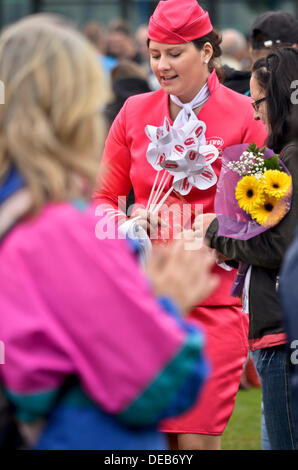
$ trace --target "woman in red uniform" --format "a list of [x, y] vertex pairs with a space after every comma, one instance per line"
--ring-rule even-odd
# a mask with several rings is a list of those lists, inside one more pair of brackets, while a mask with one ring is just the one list
[[[262, 123], [254, 121], [250, 98], [239, 94], [220, 84], [214, 66], [214, 58], [220, 55], [220, 39], [211, 24], [208, 13], [201, 8], [195, 0], [166, 0], [159, 3], [149, 23], [148, 40], [152, 68], [161, 86], [159, 90], [129, 98], [118, 115], [111, 129], [106, 142], [103, 159], [106, 170], [104, 181], [95, 197], [99, 203], [107, 203], [118, 209], [118, 196], [126, 196], [133, 187], [136, 203], [143, 207], [136, 210], [132, 216], [139, 217], [138, 222], [147, 229], [159, 221], [151, 217], [149, 211], [145, 209], [155, 180], [156, 172], [146, 159], [146, 154], [150, 141], [145, 132], [146, 125], [161, 126], [166, 116], [172, 127], [181, 127], [190, 119], [199, 119], [206, 124], [206, 143], [216, 146], [220, 155], [212, 165], [214, 172], [219, 175], [221, 164], [220, 156], [226, 146], [248, 142], [262, 145], [267, 135]], [[207, 333], [207, 348], [212, 368], [212, 374], [196, 406], [191, 410], [178, 418], [166, 420], [161, 429], [171, 435], [172, 448], [187, 449], [219, 449], [221, 436], [232, 413], [242, 369], [248, 350], [247, 341], [248, 319], [242, 311], [239, 300], [229, 295], [235, 274], [234, 270], [228, 271], [215, 266], [221, 282], [218, 289], [199, 307], [194, 308], [191, 314], [192, 321], [204, 328]], [[183, 200], [192, 207], [201, 203], [204, 213], [214, 213], [214, 200], [216, 189], [216, 184], [203, 191], [193, 187]], [[172, 192], [172, 200], [182, 201], [178, 192]], [[168, 191], [172, 182], [170, 178], [163, 191]]]

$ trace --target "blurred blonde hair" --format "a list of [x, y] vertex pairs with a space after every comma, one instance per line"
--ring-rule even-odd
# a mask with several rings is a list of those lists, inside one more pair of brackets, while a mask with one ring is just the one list
[[103, 74], [92, 46], [75, 30], [46, 18], [42, 19], [34, 15], [13, 25], [4, 31], [0, 38], [0, 80], [5, 84], [5, 104], [0, 105], [0, 179], [4, 175], [11, 165], [15, 166], [23, 177], [32, 195], [34, 212], [38, 211], [47, 201], [58, 202], [80, 197], [90, 197], [95, 184], [104, 137], [104, 130], [99, 111], [105, 97], [105, 87]]

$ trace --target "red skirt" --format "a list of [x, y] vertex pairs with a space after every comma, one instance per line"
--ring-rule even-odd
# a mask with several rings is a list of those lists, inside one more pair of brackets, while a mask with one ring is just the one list
[[198, 324], [206, 334], [206, 353], [211, 365], [211, 374], [198, 398], [197, 404], [190, 410], [178, 417], [164, 420], [161, 425], [161, 431], [171, 433], [194, 433], [212, 435], [221, 435], [225, 428], [232, 414], [239, 385], [243, 366], [248, 354], [248, 315], [243, 313], [241, 306], [202, 306], [195, 309], [189, 317], [192, 323]]

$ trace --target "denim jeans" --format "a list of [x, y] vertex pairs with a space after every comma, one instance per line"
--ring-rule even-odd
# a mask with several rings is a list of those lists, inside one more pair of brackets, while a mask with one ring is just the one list
[[278, 347], [266, 348], [252, 352], [255, 365], [261, 381], [262, 387], [263, 401], [265, 422], [270, 444], [271, 450], [281, 450], [298, 449], [298, 400], [297, 391], [295, 397], [289, 377], [290, 361], [290, 354], [283, 345]]
[[261, 408], [261, 434], [262, 446], [262, 450], [271, 450], [271, 448], [267, 430], [265, 421], [264, 410], [263, 401], [262, 399]]

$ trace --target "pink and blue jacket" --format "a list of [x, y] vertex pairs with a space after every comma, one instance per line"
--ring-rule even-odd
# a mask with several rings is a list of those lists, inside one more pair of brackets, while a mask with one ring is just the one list
[[[206, 361], [202, 354], [203, 340], [202, 333], [182, 319], [170, 299], [155, 299], [149, 282], [145, 279], [134, 254], [125, 240], [97, 239], [95, 235], [96, 218], [93, 207], [65, 203], [46, 206], [38, 216], [18, 223], [0, 240], [0, 340], [5, 347], [5, 363], [0, 365], [0, 379], [19, 419], [26, 423], [34, 423], [42, 418], [46, 422], [34, 448], [41, 449], [160, 449], [165, 447], [164, 437], [157, 431], [159, 421], [164, 417], [180, 414], [194, 403], [208, 372]], [[65, 383], [71, 377], [75, 379], [65, 393], [61, 394]], [[0, 221], [1, 217], [1, 191], [0, 187]]]

